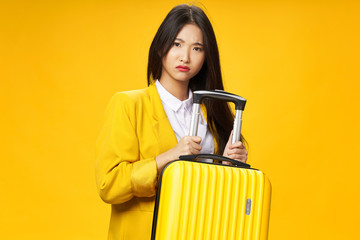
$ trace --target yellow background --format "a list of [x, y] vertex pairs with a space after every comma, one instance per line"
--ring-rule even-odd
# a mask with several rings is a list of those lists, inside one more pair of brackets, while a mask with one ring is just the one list
[[[106, 239], [110, 209], [97, 195], [94, 176], [94, 147], [108, 101], [115, 92], [145, 87], [148, 48], [157, 29], [169, 10], [182, 1], [69, 1], [9, 1], [0, 1], [0, 104], [1, 108], [0, 169], [0, 239]], [[243, 131], [250, 145], [249, 163], [265, 172], [272, 182], [273, 190], [269, 239], [360, 239], [359, 222], [360, 211], [359, 176], [359, 144], [360, 38], [359, 29], [360, 3], [356, 1], [309, 1], [253, 0], [232, 1], [202, 0], [213, 25], [219, 45], [226, 89], [249, 99], [244, 114]]]

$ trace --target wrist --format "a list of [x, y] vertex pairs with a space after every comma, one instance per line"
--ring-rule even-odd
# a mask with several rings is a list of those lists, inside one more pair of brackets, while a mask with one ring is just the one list
[[166, 164], [166, 163], [170, 161], [169, 158], [170, 152], [168, 151], [166, 152], [165, 152], [155, 157], [155, 160], [157, 165], [158, 173], [159, 173]]

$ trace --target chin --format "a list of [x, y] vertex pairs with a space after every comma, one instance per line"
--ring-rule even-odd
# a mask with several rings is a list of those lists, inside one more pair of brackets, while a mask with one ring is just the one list
[[179, 82], [189, 82], [190, 80], [190, 78], [186, 77], [174, 77], [173, 79]]
[[176, 80], [184, 82], [188, 82], [195, 76], [191, 76], [187, 75], [188, 76], [180, 76], [177, 78], [175, 78]]
[[190, 79], [188, 78], [184, 79], [186, 78], [180, 78], [176, 79], [177, 81], [185, 83], [189, 83], [190, 81]]

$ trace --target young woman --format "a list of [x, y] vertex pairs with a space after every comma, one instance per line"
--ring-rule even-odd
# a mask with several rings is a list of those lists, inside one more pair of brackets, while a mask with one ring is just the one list
[[247, 152], [242, 142], [231, 144], [231, 135], [233, 120], [233, 116], [226, 103], [208, 101], [204, 103], [203, 115], [199, 125], [199, 136], [187, 136], [189, 129], [192, 104], [192, 91], [199, 90], [206, 90], [223, 89], [218, 50], [216, 39], [210, 21], [202, 10], [196, 6], [180, 5], [171, 10], [159, 28], [150, 47], [148, 67], [148, 88], [115, 94], [108, 107], [105, 122], [97, 143], [97, 154], [96, 175], [97, 185], [101, 198], [106, 202], [112, 204], [112, 209], [109, 233], [109, 239], [149, 239], [151, 235], [151, 229], [154, 206], [154, 199], [157, 182], [157, 177], [162, 168], [169, 162], [177, 159], [181, 155], [204, 153], [216, 153], [245, 162], [247, 158]]

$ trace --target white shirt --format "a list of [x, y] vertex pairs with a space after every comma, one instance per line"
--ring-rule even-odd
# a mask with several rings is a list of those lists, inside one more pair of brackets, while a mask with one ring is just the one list
[[[185, 136], [188, 136], [189, 134], [190, 125], [192, 112], [192, 93], [189, 89], [189, 98], [183, 101], [180, 100], [167, 91], [160, 83], [157, 79], [155, 84], [164, 108], [165, 112], [167, 116], [178, 141]], [[198, 131], [198, 136], [200, 136], [202, 140], [200, 144], [202, 149], [200, 153], [214, 154], [214, 141], [213, 137], [211, 133], [207, 128], [207, 122], [206, 122], [202, 112], [199, 122]]]

